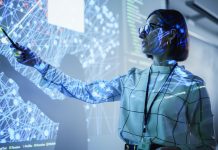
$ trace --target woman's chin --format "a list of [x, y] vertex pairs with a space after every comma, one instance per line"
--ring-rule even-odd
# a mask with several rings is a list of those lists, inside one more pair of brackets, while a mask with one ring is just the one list
[[142, 51], [144, 54], [151, 55], [151, 52], [145, 48], [142, 48]]

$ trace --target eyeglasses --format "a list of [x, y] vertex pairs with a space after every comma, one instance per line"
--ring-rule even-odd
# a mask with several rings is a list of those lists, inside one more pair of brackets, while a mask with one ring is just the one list
[[150, 32], [151, 31], [158, 28], [165, 28], [161, 25], [156, 24], [152, 23], [148, 23], [150, 24], [146, 24], [145, 26], [141, 27], [138, 29], [139, 37], [140, 38], [145, 39], [143, 38], [147, 38], [146, 37]]

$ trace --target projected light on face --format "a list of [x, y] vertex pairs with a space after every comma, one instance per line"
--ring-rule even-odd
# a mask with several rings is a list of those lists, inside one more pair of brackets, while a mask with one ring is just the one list
[[[22, 45], [27, 46], [36, 52], [43, 59], [54, 66], [59, 66], [60, 63], [65, 55], [70, 54], [76, 55], [79, 59], [89, 80], [103, 78], [113, 64], [112, 60], [116, 58], [116, 49], [119, 45], [119, 34], [118, 15], [113, 14], [106, 6], [108, 0], [88, 0], [84, 1], [85, 7], [82, 5], [82, 1], [78, 1], [80, 4], [80, 11], [84, 11], [84, 17], [80, 16], [79, 25], [72, 23], [77, 26], [70, 26], [69, 22], [58, 22], [61, 20], [53, 20], [51, 15], [52, 15], [55, 8], [50, 7], [46, 4], [51, 4], [50, 1], [44, 0], [5, 0], [0, 2], [0, 24], [8, 33], [14, 41], [18, 41]], [[6, 104], [12, 101], [6, 97], [4, 92], [1, 98], [1, 104], [4, 108], [1, 114], [4, 122], [8, 122], [7, 127], [13, 129], [13, 135], [18, 138], [9, 139], [10, 135], [5, 126], [2, 126], [1, 133], [5, 135], [0, 140], [2, 142], [9, 142], [30, 140], [34, 138], [39, 140], [44, 139], [51, 139], [55, 137], [57, 132], [57, 124], [48, 119], [46, 116], [42, 115], [35, 105], [30, 103], [26, 104], [20, 99], [18, 94], [14, 94], [13, 98], [18, 100], [15, 103], [20, 105], [14, 104], [6, 108]], [[20, 64], [15, 60], [9, 47], [9, 43], [5, 40], [3, 34], [0, 34], [0, 39], [4, 39], [0, 42], [0, 54], [1, 54], [7, 57], [14, 68], [32, 81], [36, 83], [38, 82], [40, 78], [36, 71]], [[5, 111], [9, 112], [12, 114], [16, 113], [19, 114], [17, 120], [18, 120], [17, 124], [24, 124], [24, 126], [28, 124], [28, 128], [23, 128], [14, 124], [14, 118], [9, 117], [4, 119]], [[17, 93], [17, 88], [15, 83], [11, 83], [10, 86], [3, 83], [1, 77], [0, 82], [1, 90], [10, 88], [12, 89], [16, 89], [15, 93]], [[52, 97], [56, 99], [63, 99], [62, 95], [56, 92], [45, 89], [43, 90]], [[26, 133], [35, 130], [31, 137]], [[59, 6], [65, 6], [60, 3], [67, 0], [59, 1]], [[113, 65], [114, 70], [119, 66]], [[24, 112], [27, 114], [23, 115], [19, 112]], [[44, 124], [47, 127], [41, 128]], [[63, 12], [64, 9], [58, 8]], [[80, 25], [84, 24], [84, 28]], [[94, 64], [98, 62], [97, 66]], [[71, 15], [70, 17], [76, 17]], [[31, 107], [31, 112], [29, 111]]]
[[170, 32], [166, 30], [166, 28], [162, 23], [161, 19], [156, 15], [153, 15], [148, 18], [148, 19], [145, 26], [139, 29], [139, 36], [142, 40], [142, 49], [143, 53], [145, 53], [149, 55], [154, 55], [159, 56], [157, 55], [162, 55], [166, 52], [167, 40], [168, 35], [169, 37]]
[[187, 35], [188, 37], [186, 26], [183, 20], [183, 24], [177, 17], [177, 20], [169, 20], [165, 19], [170, 16], [165, 16], [165, 18], [159, 14], [160, 15], [153, 14], [147, 19], [146, 24], [146, 25], [141, 28], [139, 28], [139, 36], [142, 40], [142, 51], [148, 56], [161, 56], [166, 55], [164, 56], [170, 57], [172, 57], [168, 59], [183, 59], [182, 57], [186, 58], [185, 57], [186, 53], [188, 44], [188, 40]]

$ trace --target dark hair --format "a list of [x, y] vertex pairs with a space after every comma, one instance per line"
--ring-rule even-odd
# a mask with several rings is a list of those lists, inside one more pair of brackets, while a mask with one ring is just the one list
[[[188, 31], [185, 19], [184, 17], [179, 11], [170, 9], [160, 9], [153, 11], [148, 17], [148, 18], [154, 14], [158, 16], [163, 22], [162, 21], [163, 26], [170, 30], [170, 29], [174, 29], [177, 31], [176, 36], [171, 42], [171, 46], [170, 57], [175, 60], [178, 61], [183, 61], [187, 59], [189, 50], [188, 47], [189, 43], [188, 42]], [[152, 58], [152, 56], [147, 56], [150, 58]]]

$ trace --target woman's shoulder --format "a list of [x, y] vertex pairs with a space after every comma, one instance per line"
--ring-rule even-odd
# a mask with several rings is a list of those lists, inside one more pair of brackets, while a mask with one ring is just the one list
[[200, 84], [204, 84], [204, 80], [200, 77], [197, 75], [196, 75], [190, 71], [184, 68], [186, 67], [183, 66], [178, 66], [177, 68], [176, 66], [175, 73], [177, 76], [178, 77], [183, 80], [189, 81], [193, 83]]

